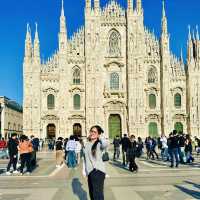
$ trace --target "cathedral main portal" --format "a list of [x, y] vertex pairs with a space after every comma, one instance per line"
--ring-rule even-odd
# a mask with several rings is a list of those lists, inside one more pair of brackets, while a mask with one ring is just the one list
[[118, 136], [116, 135], [121, 136], [122, 134], [122, 128], [121, 119], [120, 115], [116, 114], [111, 114], [109, 118], [109, 138], [113, 138], [112, 139], [116, 137], [114, 136]]
[[53, 124], [48, 124], [47, 129], [47, 139], [55, 139], [56, 137], [56, 126]]

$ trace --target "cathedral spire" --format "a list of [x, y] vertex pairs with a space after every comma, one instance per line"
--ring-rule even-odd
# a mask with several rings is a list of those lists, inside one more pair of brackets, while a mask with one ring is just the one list
[[133, 10], [133, 0], [127, 0], [127, 8], [128, 12], [132, 12]]
[[85, 0], [86, 11], [87, 10], [91, 10], [91, 0]]
[[62, 0], [62, 6], [60, 20], [60, 26], [59, 41], [59, 47], [60, 51], [61, 49], [65, 49], [67, 46], [67, 36], [66, 21], [64, 11], [64, 0]]
[[162, 34], [167, 35], [168, 35], [167, 19], [166, 15], [165, 6], [165, 0], [163, 0], [163, 4], [162, 15]]
[[183, 55], [183, 51], [181, 46], [181, 50], [180, 61], [182, 63], [184, 63]]
[[99, 0], [94, 0], [94, 9], [96, 14], [99, 14], [100, 8], [100, 4]]
[[31, 30], [28, 22], [27, 24], [27, 30], [25, 44], [25, 58], [27, 59], [31, 59], [32, 55], [32, 43], [31, 34]]
[[136, 10], [138, 14], [142, 14], [143, 12], [142, 4], [142, 0], [136, 0]]
[[189, 24], [188, 27], [188, 41], [191, 41], [191, 29]]
[[38, 33], [38, 27], [37, 23], [35, 24], [36, 28], [34, 42], [34, 52], [33, 50], [34, 56], [34, 60], [36, 63], [40, 63], [40, 45]]

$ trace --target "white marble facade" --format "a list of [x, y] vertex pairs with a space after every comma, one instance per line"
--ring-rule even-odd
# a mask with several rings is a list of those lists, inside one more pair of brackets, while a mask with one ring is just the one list
[[85, 25], [78, 30], [69, 40], [67, 36], [67, 29], [63, 3], [60, 20], [59, 48], [47, 61], [42, 62], [40, 56], [40, 45], [37, 27], [34, 42], [32, 43], [30, 26], [28, 25], [25, 45], [24, 74], [24, 132], [29, 135], [33, 134], [41, 138], [46, 138], [54, 132], [56, 137], [60, 136], [67, 137], [75, 132], [81, 132], [82, 136], [86, 136], [91, 126], [95, 124], [101, 125], [105, 130], [107, 137], [111, 137], [110, 131], [116, 130], [120, 134], [126, 133], [144, 137], [150, 134], [168, 134], [176, 127], [183, 126], [183, 131], [200, 136], [200, 48], [198, 32], [192, 37], [189, 31], [187, 64], [183, 63], [183, 58], [178, 58], [170, 52], [169, 35], [167, 25], [167, 20], [164, 3], [162, 14], [161, 26], [162, 32], [159, 39], [146, 28], [143, 22], [144, 14], [141, 0], [128, 0], [127, 9], [123, 9], [115, 0], [110, 0], [105, 7], [101, 9], [99, 0], [94, 0], [94, 7], [91, 7], [91, 0], [85, 0]]

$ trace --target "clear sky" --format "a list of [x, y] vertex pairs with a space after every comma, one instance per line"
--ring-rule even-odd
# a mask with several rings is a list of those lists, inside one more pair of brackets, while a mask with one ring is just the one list
[[[26, 31], [26, 24], [28, 21], [31, 25], [33, 35], [34, 35], [35, 27], [34, 23], [37, 22], [38, 24], [41, 47], [41, 57], [45, 59], [52, 55], [58, 47], [59, 15], [60, 17], [61, 4], [61, 0], [1, 0], [0, 5], [0, 96], [6, 96], [17, 101], [17, 102], [22, 103], [23, 95], [23, 86], [22, 82], [23, 76], [22, 68], [24, 52], [24, 43]], [[184, 57], [186, 54], [186, 46], [188, 31], [188, 24], [190, 24], [194, 29], [197, 24], [200, 25], [200, 0], [166, 0], [166, 10], [168, 21], [169, 32], [171, 37], [171, 50], [179, 57], [181, 47], [183, 47]], [[77, 29], [79, 27], [84, 24], [84, 0], [65, 0], [65, 13], [67, 21], [68, 37], [70, 37]], [[143, 0], [143, 4], [145, 17], [145, 24], [150, 30], [154, 30], [156, 35], [160, 36], [160, 31], [162, 4], [162, 0]], [[124, 7], [126, 7], [126, 0], [116, 0]], [[104, 6], [109, 0], [101, 0], [101, 6]]]

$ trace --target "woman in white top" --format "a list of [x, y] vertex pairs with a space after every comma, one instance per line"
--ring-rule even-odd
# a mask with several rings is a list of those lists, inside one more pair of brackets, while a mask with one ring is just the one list
[[77, 140], [76, 143], [76, 149], [75, 150], [76, 154], [77, 164], [81, 163], [80, 162], [80, 155], [82, 147], [82, 146], [79, 140]]
[[68, 140], [66, 147], [66, 151], [68, 152], [67, 156], [68, 154], [67, 162], [67, 166], [70, 168], [75, 168], [77, 163], [76, 160], [76, 152], [75, 154], [76, 148], [76, 142], [74, 136], [70, 136], [69, 142]]
[[86, 174], [88, 178], [88, 183], [90, 198], [92, 200], [104, 200], [104, 187], [105, 173], [106, 175], [105, 168], [105, 164], [102, 159], [102, 153], [104, 149], [106, 149], [108, 142], [99, 136], [104, 132], [100, 126], [96, 125], [97, 126], [94, 126], [90, 129], [89, 142], [86, 143], [84, 150], [84, 161], [85, 166]]

